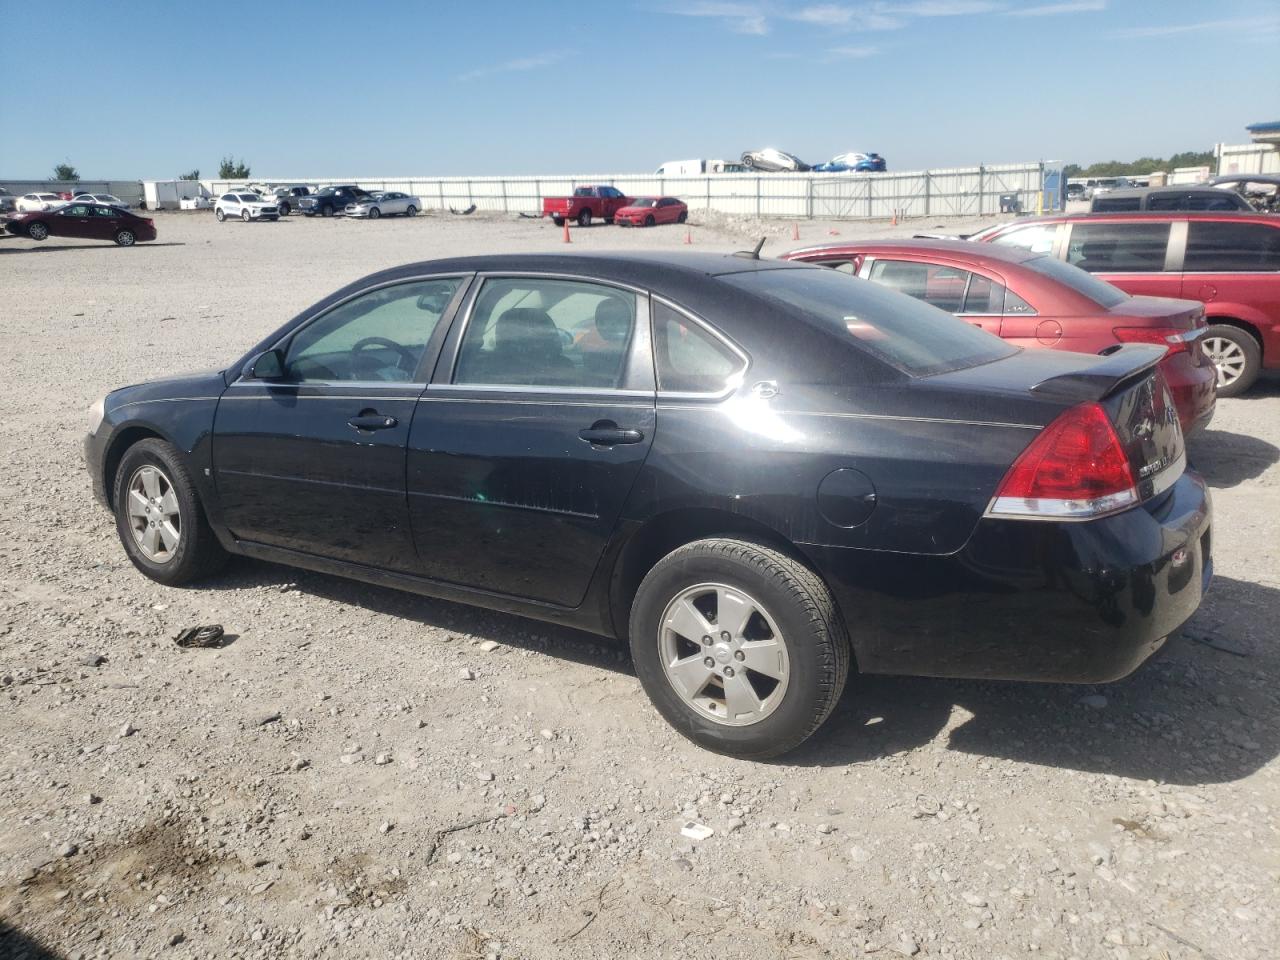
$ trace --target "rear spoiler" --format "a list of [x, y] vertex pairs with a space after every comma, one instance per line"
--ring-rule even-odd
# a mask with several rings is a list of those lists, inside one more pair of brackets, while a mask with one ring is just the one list
[[1100, 400], [1147, 375], [1165, 356], [1167, 348], [1154, 344], [1123, 344], [1093, 359], [1093, 363], [1078, 370], [1048, 378], [1031, 387], [1031, 392], [1049, 398], [1078, 402], [1083, 402]]

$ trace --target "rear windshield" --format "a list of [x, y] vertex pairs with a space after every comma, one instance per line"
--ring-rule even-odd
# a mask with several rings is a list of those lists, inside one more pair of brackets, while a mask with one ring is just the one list
[[1130, 297], [1118, 288], [1093, 276], [1084, 270], [1052, 257], [1042, 256], [1021, 262], [1022, 266], [1060, 282], [1103, 307], [1108, 308], [1115, 307]]
[[777, 269], [727, 275], [720, 279], [753, 295], [782, 304], [791, 311], [798, 311], [822, 326], [853, 339], [863, 349], [909, 375], [921, 377], [979, 365], [1011, 355], [1018, 350], [1001, 339], [936, 308], [873, 283], [827, 269]]

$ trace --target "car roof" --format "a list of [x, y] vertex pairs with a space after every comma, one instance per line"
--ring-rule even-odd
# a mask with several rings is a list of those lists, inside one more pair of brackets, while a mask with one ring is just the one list
[[1149, 221], [1196, 220], [1229, 220], [1233, 222], [1257, 222], [1280, 228], [1280, 218], [1272, 214], [1252, 213], [1242, 210], [1224, 211], [1125, 211], [1052, 215], [1022, 218], [997, 225], [1002, 233], [1007, 228], [1029, 224], [1073, 222], [1098, 220], [1113, 223], [1127, 219]]
[[1150, 195], [1193, 193], [1213, 193], [1215, 188], [1202, 184], [1138, 188], [1131, 188], [1109, 191], [1105, 196], [1108, 200], [1116, 198], [1135, 197], [1139, 198]]
[[975, 243], [967, 240], [925, 239], [895, 240], [891, 240], [825, 244], [789, 251], [788, 255], [801, 255], [823, 252], [836, 254], [847, 253], [851, 255], [870, 251], [945, 255], [951, 259], [1019, 264], [1045, 256], [1020, 247]]

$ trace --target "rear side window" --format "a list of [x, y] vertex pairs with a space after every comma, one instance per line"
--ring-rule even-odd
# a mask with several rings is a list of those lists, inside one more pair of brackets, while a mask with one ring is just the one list
[[1002, 284], [976, 273], [971, 273], [965, 295], [962, 314], [998, 315], [1005, 312], [1006, 289]]
[[[1110, 197], [1105, 195], [1094, 199], [1092, 206], [1093, 212], [1117, 212], [1136, 211], [1140, 209], [1141, 197]], [[1157, 209], [1154, 205], [1156, 198], [1151, 198], [1151, 209]]]
[[1170, 223], [1108, 223], [1082, 222], [1073, 224], [1068, 250], [1067, 262], [1091, 273], [1159, 272], [1163, 270], [1170, 229]]
[[722, 280], [836, 335], [910, 376], [920, 377], [970, 367], [1000, 359], [1017, 352], [1017, 348], [967, 322], [921, 302], [901, 296], [877, 284], [861, 282], [832, 270], [770, 269], [723, 276]]
[[728, 389], [746, 366], [745, 360], [725, 343], [688, 318], [659, 301], [655, 301], [653, 309], [654, 360], [659, 392], [716, 394]]
[[1191, 221], [1188, 225], [1188, 237], [1183, 269], [1187, 272], [1280, 271], [1280, 228], [1257, 223], [1205, 222]]
[[1212, 193], [1191, 194], [1186, 209], [1194, 211], [1234, 211], [1247, 208], [1242, 206], [1238, 198], [1234, 195], [1221, 191], [1216, 191]]
[[[1186, 194], [1180, 193], [1171, 193], [1167, 194], [1153, 194], [1148, 196], [1148, 210], [1155, 211], [1171, 211], [1187, 209], [1186, 200]], [[1135, 210], [1139, 208], [1135, 206], [1131, 209]]]

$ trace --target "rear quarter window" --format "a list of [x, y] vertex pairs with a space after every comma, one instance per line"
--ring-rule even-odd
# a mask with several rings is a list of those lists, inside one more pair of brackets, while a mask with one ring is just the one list
[[1188, 234], [1183, 270], [1187, 272], [1235, 272], [1280, 271], [1280, 228], [1258, 223], [1241, 223], [1202, 221], [1191, 221], [1188, 225]]
[[876, 284], [849, 277], [832, 270], [776, 269], [733, 274], [721, 277], [723, 281], [835, 335], [910, 376], [921, 377], [969, 367], [997, 360], [1017, 352], [1017, 348], [973, 325], [936, 308]]

